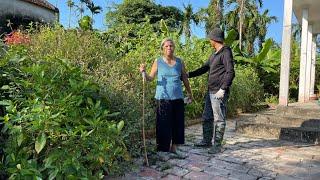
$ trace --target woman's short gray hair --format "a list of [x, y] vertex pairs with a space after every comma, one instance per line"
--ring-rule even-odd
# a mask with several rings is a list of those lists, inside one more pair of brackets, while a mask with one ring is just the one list
[[160, 49], [163, 50], [163, 46], [165, 42], [169, 41], [172, 42], [174, 47], [175, 47], [175, 45], [174, 41], [170, 38], [164, 38], [161, 42]]

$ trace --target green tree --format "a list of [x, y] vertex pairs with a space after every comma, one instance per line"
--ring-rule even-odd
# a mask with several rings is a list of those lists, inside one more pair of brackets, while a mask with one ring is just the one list
[[[231, 20], [235, 26], [234, 28], [239, 30], [239, 46], [240, 50], [242, 50], [242, 46], [243, 40], [242, 35], [244, 34], [241, 32], [246, 31], [246, 40], [250, 38], [251, 42], [252, 43], [246, 43], [248, 46], [249, 52], [250, 50], [249, 54], [253, 52], [253, 51], [250, 46], [254, 44], [254, 40], [252, 41], [257, 35], [257, 30], [255, 21], [257, 20], [257, 14], [260, 14], [259, 13], [256, 1], [257, 3], [258, 1], [259, 7], [262, 7], [262, 0], [228, 0], [227, 3], [229, 5], [234, 5], [234, 10], [229, 12], [228, 14], [234, 14], [232, 15], [226, 15], [233, 18], [236, 18]], [[227, 21], [229, 20], [228, 18]]]
[[223, 18], [224, 4], [224, 0], [211, 0], [209, 4], [208, 13], [208, 18], [206, 24], [206, 32], [208, 32], [214, 28], [215, 27], [220, 26], [224, 27], [223, 22]]
[[265, 10], [260, 16], [259, 14], [258, 20], [259, 32], [258, 36], [259, 42], [259, 46], [260, 50], [262, 49], [262, 45], [265, 41], [267, 30], [267, 28], [270, 23], [277, 22], [277, 17], [275, 16], [269, 16], [269, 10]]
[[71, 0], [67, 0], [67, 5], [69, 9], [69, 13], [68, 26], [70, 29], [71, 17], [72, 9], [75, 5], [75, 3]]
[[189, 4], [185, 6], [184, 7], [183, 19], [181, 27], [181, 32], [185, 35], [187, 39], [189, 39], [191, 35], [191, 28], [190, 26], [193, 21], [196, 25], [199, 23], [199, 17], [193, 11], [192, 5], [190, 4]]
[[85, 31], [88, 30], [92, 30], [92, 26], [93, 22], [91, 18], [92, 17], [85, 15], [87, 16], [82, 16], [84, 17], [80, 19], [78, 23], [79, 23], [79, 27], [83, 30]]
[[81, 19], [85, 10], [83, 6], [83, 2], [78, 3], [80, 4], [75, 5], [76, 9], [79, 13], [80, 19]]
[[262, 49], [262, 45], [266, 39], [267, 28], [269, 24], [277, 21], [277, 18], [274, 16], [270, 16], [268, 10], [264, 10], [263, 12], [260, 12], [260, 8], [261, 8], [263, 4], [262, 0], [228, 0], [226, 5], [234, 7], [233, 9], [226, 14], [225, 23], [228, 29], [237, 29], [239, 34], [239, 47], [241, 51], [244, 46], [246, 51], [249, 55], [253, 56], [255, 51], [255, 42], [258, 42], [259, 51]]
[[241, 64], [246, 66], [250, 66], [254, 68], [258, 74], [261, 79], [262, 84], [263, 82], [264, 89], [268, 92], [272, 94], [277, 94], [278, 92], [278, 86], [280, 74], [279, 75], [280, 63], [281, 49], [274, 43], [272, 39], [268, 39], [263, 43], [262, 48], [256, 55], [252, 56], [244, 56], [239, 53], [234, 53], [236, 54], [234, 58], [237, 63], [237, 64]]
[[222, 27], [224, 30], [225, 25], [223, 20], [224, 18], [224, 0], [211, 0], [208, 7], [206, 8], [202, 8], [196, 13], [195, 13], [197, 17], [200, 21], [204, 22], [205, 24], [206, 33], [208, 33], [215, 27]]
[[[259, 30], [264, 27], [259, 26], [259, 16], [260, 16], [258, 8], [255, 6], [253, 6], [249, 11], [245, 12], [246, 14], [247, 12], [250, 14], [247, 16], [252, 18], [246, 18], [241, 22], [244, 23], [240, 26], [240, 30], [241, 29], [246, 33], [239, 33], [242, 34], [244, 38], [245, 39], [244, 44], [246, 48], [246, 52], [250, 55], [253, 55], [254, 53], [254, 44], [256, 40], [259, 36]], [[241, 40], [240, 42], [242, 42]]]
[[97, 6], [90, 0], [84, 0], [85, 3], [88, 9], [89, 9], [91, 13], [91, 17], [93, 20], [93, 16], [96, 14], [98, 14], [102, 12], [102, 8], [101, 6]]
[[146, 16], [150, 21], [150, 23], [155, 25], [159, 23], [161, 19], [165, 20], [166, 24], [171, 28], [179, 28], [183, 19], [183, 15], [182, 11], [175, 7], [169, 6], [164, 6], [158, 5], [152, 0], [124, 0], [123, 3], [116, 5], [111, 9], [110, 9], [106, 15], [106, 20], [109, 27], [116, 26], [117, 24], [126, 23], [128, 24], [146, 22]]
[[235, 60], [241, 63], [241, 61], [247, 63], [251, 66], [258, 70], [258, 72], [260, 72], [264, 71], [268, 73], [277, 72], [277, 66], [279, 65], [280, 61], [280, 49], [278, 48], [275, 49], [274, 42], [273, 43], [272, 39], [267, 39], [263, 45], [261, 51], [254, 56], [253, 57], [235, 56]]

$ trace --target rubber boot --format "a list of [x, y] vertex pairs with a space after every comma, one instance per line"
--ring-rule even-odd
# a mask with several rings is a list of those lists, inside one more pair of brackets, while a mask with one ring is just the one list
[[212, 146], [213, 130], [213, 121], [208, 120], [204, 120], [202, 123], [203, 134], [203, 138], [200, 142], [196, 143], [195, 144], [196, 147], [210, 147]]
[[208, 152], [209, 154], [213, 154], [220, 153], [222, 150], [222, 143], [225, 130], [225, 123], [220, 123], [222, 124], [218, 124], [215, 126], [214, 135], [214, 145]]

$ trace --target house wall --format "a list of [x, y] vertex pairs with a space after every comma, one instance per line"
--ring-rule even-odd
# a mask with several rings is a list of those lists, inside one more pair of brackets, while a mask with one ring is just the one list
[[17, 0], [0, 0], [0, 19], [9, 16], [14, 16], [16, 15], [22, 17], [26, 17], [29, 19], [47, 23], [53, 23], [56, 19], [56, 15], [54, 11], [38, 6], [34, 4], [23, 1]]

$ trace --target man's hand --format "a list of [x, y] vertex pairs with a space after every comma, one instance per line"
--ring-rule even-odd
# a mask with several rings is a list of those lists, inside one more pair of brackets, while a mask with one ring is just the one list
[[218, 99], [223, 99], [223, 98], [225, 94], [225, 90], [221, 89], [218, 89], [220, 90], [216, 92], [215, 97]]

